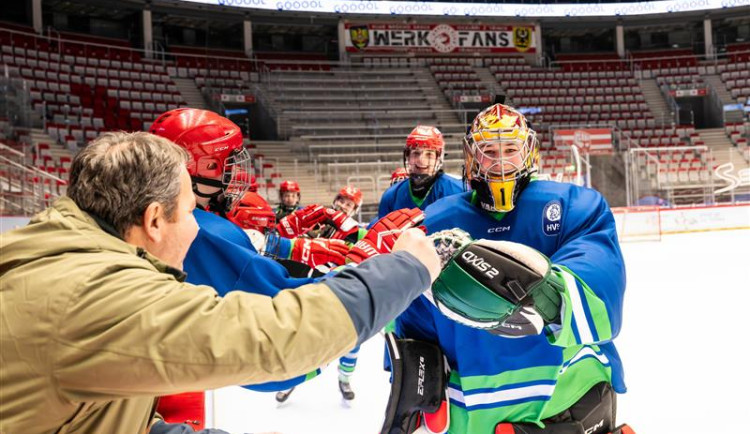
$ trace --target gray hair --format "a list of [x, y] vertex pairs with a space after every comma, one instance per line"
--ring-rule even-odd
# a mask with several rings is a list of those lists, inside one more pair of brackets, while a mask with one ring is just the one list
[[101, 135], [77, 154], [72, 163], [67, 194], [81, 209], [97, 216], [113, 226], [120, 235], [125, 236], [130, 227], [142, 224], [143, 213], [151, 203], [158, 202], [164, 206], [167, 219], [173, 218], [181, 186], [179, 174], [189, 157], [186, 151], [167, 139], [144, 132], [127, 133], [123, 132], [110, 132]]

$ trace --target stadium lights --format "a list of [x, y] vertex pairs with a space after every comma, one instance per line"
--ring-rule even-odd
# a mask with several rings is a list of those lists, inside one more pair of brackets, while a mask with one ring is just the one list
[[510, 17], [533, 18], [556, 17], [613, 17], [676, 13], [750, 6], [750, 0], [678, 0], [619, 3], [536, 4], [504, 3], [466, 3], [399, 1], [352, 1], [330, 0], [179, 0], [210, 5], [266, 10], [301, 12], [329, 13], [341, 15], [392, 15], [428, 16], [493, 17]]

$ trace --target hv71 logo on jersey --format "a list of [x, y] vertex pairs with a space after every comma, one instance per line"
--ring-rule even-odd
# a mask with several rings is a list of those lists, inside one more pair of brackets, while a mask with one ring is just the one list
[[542, 225], [544, 234], [550, 236], [554, 236], [558, 235], [561, 229], [562, 211], [562, 207], [560, 202], [556, 200], [547, 203], [544, 208], [543, 213]]

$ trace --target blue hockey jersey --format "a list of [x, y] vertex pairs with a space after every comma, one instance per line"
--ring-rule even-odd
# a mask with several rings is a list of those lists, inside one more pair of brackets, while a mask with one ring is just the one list
[[612, 340], [619, 333], [625, 284], [625, 269], [616, 234], [614, 219], [605, 200], [598, 192], [568, 184], [534, 180], [521, 194], [515, 209], [501, 217], [484, 212], [473, 204], [473, 191], [442, 199], [427, 208], [425, 224], [429, 233], [460, 226], [475, 239], [507, 240], [528, 245], [547, 255], [565, 282], [561, 326], [551, 325], [541, 335], [516, 338], [503, 337], [462, 325], [445, 317], [424, 297], [417, 298], [397, 320], [397, 333], [401, 336], [437, 342], [446, 354], [452, 370], [449, 382], [451, 433], [491, 433], [498, 421], [537, 423], [568, 408], [595, 384], [604, 381], [611, 382], [618, 393], [625, 392], [622, 364]]
[[[274, 297], [282, 289], [295, 288], [316, 281], [308, 278], [292, 278], [282, 265], [256, 252], [248, 237], [240, 227], [223, 218], [196, 208], [194, 215], [200, 229], [186, 256], [183, 266], [189, 283], [213, 286], [221, 296], [232, 290], [240, 290]], [[315, 372], [286, 381], [267, 383], [259, 385], [247, 386], [250, 390], [271, 391], [286, 390], [316, 375]]]
[[411, 192], [411, 184], [409, 180], [404, 180], [392, 186], [384, 192], [379, 204], [378, 215], [376, 220], [381, 218], [393, 211], [405, 208], [411, 209], [417, 207], [423, 210], [436, 201], [444, 197], [464, 192], [463, 181], [442, 172], [435, 181], [426, 196], [421, 201], [414, 197]]

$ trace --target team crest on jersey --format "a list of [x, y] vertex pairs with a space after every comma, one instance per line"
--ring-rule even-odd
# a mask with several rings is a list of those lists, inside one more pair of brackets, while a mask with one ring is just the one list
[[357, 49], [361, 50], [365, 48], [369, 45], [369, 30], [367, 26], [354, 26], [349, 28], [350, 36], [352, 43]]
[[533, 32], [531, 27], [515, 27], [513, 30], [513, 35], [514, 45], [517, 50], [523, 52], [527, 51], [531, 47], [532, 37]]
[[547, 203], [544, 208], [543, 213], [543, 231], [545, 235], [552, 236], [558, 235], [561, 229], [562, 210], [561, 203], [556, 200]]

